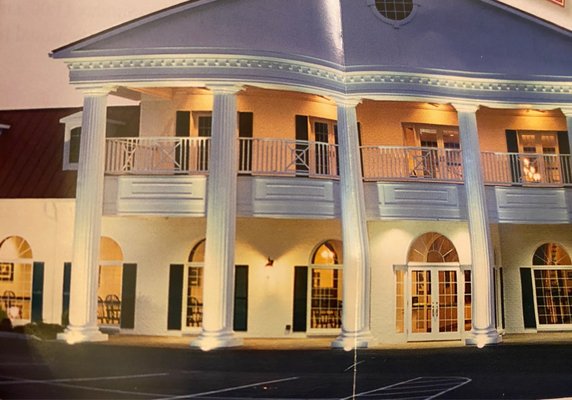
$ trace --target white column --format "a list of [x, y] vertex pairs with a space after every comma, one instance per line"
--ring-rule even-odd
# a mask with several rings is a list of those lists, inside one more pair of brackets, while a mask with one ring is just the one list
[[569, 143], [572, 147], [572, 107], [564, 107], [560, 109], [566, 118], [567, 126], [568, 137]]
[[70, 323], [63, 334], [58, 335], [58, 339], [71, 343], [107, 340], [107, 336], [99, 331], [97, 324], [97, 292], [103, 196], [105, 156], [106, 111], [108, 89], [98, 88], [84, 92], [84, 100], [77, 182], [71, 281], [69, 319]]
[[341, 214], [343, 245], [343, 281], [342, 285], [343, 295], [342, 331], [332, 344], [332, 347], [350, 349], [367, 347], [371, 338], [369, 322], [370, 312], [370, 281], [369, 248], [362, 177], [356, 110], [358, 101], [353, 100], [339, 99], [337, 103], [338, 148], [341, 203]]
[[494, 317], [493, 254], [487, 210], [484, 184], [482, 174], [481, 157], [476, 118], [477, 105], [453, 104], [458, 113], [460, 136], [463, 162], [464, 182], [467, 200], [468, 220], [471, 249], [473, 291], [472, 296], [473, 313], [472, 318], [472, 329], [466, 341], [467, 344], [475, 344], [480, 347], [490, 344], [499, 343], [501, 339], [494, 325]]
[[235, 242], [238, 161], [237, 156], [237, 116], [236, 93], [240, 88], [233, 86], [210, 86], [213, 93], [212, 131], [209, 160], [209, 171], [207, 193], [207, 213], [203, 298], [203, 323], [201, 335], [191, 345], [206, 350], [222, 347], [238, 346], [242, 343], [240, 339], [235, 337], [233, 330], [233, 309]]

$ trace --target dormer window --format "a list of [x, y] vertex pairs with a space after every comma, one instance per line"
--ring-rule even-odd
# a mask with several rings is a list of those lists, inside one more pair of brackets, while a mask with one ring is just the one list
[[410, 21], [414, 15], [418, 5], [412, 0], [368, 0], [368, 4], [371, 8], [375, 15], [379, 17], [383, 21], [392, 25], [397, 28], [402, 25]]

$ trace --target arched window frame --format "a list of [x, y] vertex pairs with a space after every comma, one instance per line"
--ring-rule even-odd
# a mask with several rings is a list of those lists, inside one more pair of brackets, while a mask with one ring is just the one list
[[367, 0], [367, 4], [370, 8], [373, 14], [386, 24], [392, 25], [396, 29], [397, 29], [404, 25], [409, 23], [416, 16], [417, 10], [420, 5], [417, 1], [412, 1], [412, 10], [410, 14], [406, 18], [399, 20], [395, 20], [387, 17], [382, 14], [377, 7], [376, 0]]

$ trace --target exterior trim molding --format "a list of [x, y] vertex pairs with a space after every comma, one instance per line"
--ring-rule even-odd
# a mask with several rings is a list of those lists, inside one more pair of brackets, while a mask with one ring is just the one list
[[176, 56], [151, 56], [73, 59], [67, 60], [71, 82], [81, 87], [91, 87], [95, 84], [104, 82], [109, 85], [119, 86], [128, 83], [135, 87], [170, 85], [204, 86], [218, 82], [245, 85], [286, 85], [290, 87], [310, 88], [318, 92], [333, 95], [350, 95], [354, 97], [369, 98], [388, 96], [415, 97], [421, 99], [441, 98], [452, 99], [479, 99], [479, 104], [501, 103], [539, 104], [554, 108], [562, 104], [569, 104], [572, 93], [572, 77], [558, 77], [548, 80], [544, 77], [516, 78], [508, 76], [497, 77], [486, 74], [479, 75], [458, 71], [350, 71], [307, 62], [293, 61], [278, 58], [223, 55], [198, 55]]

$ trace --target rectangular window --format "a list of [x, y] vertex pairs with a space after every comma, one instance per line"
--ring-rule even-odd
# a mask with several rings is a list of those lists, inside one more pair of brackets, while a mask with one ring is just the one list
[[202, 326], [203, 306], [203, 287], [202, 283], [203, 279], [203, 267], [188, 267], [187, 298], [186, 326], [191, 327], [198, 327]]
[[405, 330], [405, 302], [404, 285], [405, 271], [399, 270], [396, 273], [396, 333], [403, 333]]
[[534, 280], [536, 295], [538, 322], [541, 325], [551, 325], [572, 324], [572, 269], [534, 269]]
[[312, 275], [311, 298], [311, 328], [319, 329], [330, 328], [341, 328], [341, 323], [342, 302], [341, 279], [342, 271], [337, 269], [325, 268], [312, 268]]
[[69, 147], [68, 162], [71, 164], [77, 164], [79, 161], [80, 146], [81, 134], [81, 127], [76, 127], [70, 131]]

